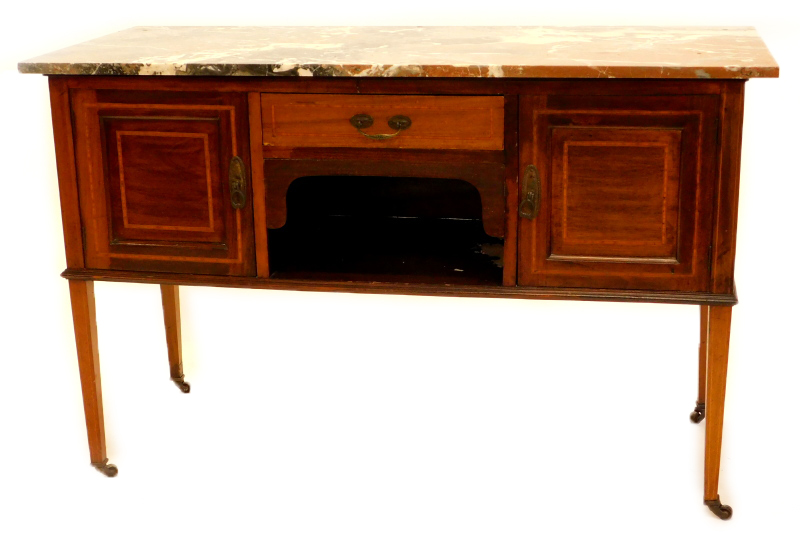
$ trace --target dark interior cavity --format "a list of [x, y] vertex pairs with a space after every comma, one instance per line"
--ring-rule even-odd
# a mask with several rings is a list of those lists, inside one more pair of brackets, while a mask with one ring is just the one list
[[269, 230], [268, 238], [271, 273], [274, 278], [376, 281], [396, 281], [445, 284], [498, 285], [502, 284], [502, 262], [503, 240], [486, 235], [482, 224], [480, 194], [474, 186], [462, 180], [429, 178], [354, 176], [309, 176], [294, 180], [287, 191], [287, 222], [282, 228]]

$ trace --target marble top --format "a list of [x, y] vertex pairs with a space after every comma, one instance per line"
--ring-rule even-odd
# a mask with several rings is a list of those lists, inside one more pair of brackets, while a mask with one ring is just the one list
[[748, 27], [349, 27], [135, 27], [18, 63], [22, 73], [92, 75], [255, 76], [583, 78], [734, 78], [777, 77], [780, 69], [754, 28]]

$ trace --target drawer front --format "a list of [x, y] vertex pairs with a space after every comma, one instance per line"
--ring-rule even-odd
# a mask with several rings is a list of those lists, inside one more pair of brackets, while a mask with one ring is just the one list
[[186, 96], [181, 104], [164, 104], [164, 98], [134, 92], [106, 99], [104, 91], [80, 90], [73, 93], [73, 107], [76, 114], [76, 148], [81, 206], [85, 235], [86, 265], [91, 268], [228, 275], [253, 275], [252, 199], [246, 194], [243, 207], [235, 207], [231, 197], [230, 164], [243, 161], [247, 175], [249, 161], [244, 120], [247, 109], [242, 97], [224, 95], [209, 99]]
[[[498, 150], [503, 149], [503, 96], [449, 96], [381, 95], [299, 94], [262, 94], [263, 142], [265, 146], [288, 147], [327, 147]], [[407, 128], [394, 122], [399, 116], [411, 121]], [[359, 128], [351, 122], [355, 115], [361, 121]]]

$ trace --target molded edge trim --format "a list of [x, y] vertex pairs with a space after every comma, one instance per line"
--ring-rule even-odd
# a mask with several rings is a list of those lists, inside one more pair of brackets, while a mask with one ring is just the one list
[[68, 280], [84, 280], [201, 286], [330, 292], [389, 294], [431, 296], [536, 299], [629, 302], [732, 306], [738, 303], [735, 286], [731, 294], [723, 294], [612, 289], [531, 287], [517, 286], [513, 287], [462, 285], [442, 285], [388, 282], [334, 281], [270, 279], [251, 277], [200, 275], [67, 268], [61, 275]]

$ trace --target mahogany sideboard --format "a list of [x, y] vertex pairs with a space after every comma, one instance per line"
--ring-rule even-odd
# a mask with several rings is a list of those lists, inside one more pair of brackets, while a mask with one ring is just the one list
[[185, 394], [191, 390], [182, 373], [179, 285], [399, 294], [683, 303], [700, 307], [699, 391], [692, 422], [706, 421], [704, 502], [717, 517], [729, 519], [733, 510], [719, 501], [718, 484], [731, 314], [735, 302], [734, 261], [745, 80], [756, 77], [778, 77], [778, 66], [752, 28], [339, 27], [137, 27], [20, 63], [20, 72], [48, 74], [68, 279], [92, 465], [110, 477], [118, 473], [106, 455], [93, 281], [152, 282], [161, 288], [171, 378]]

